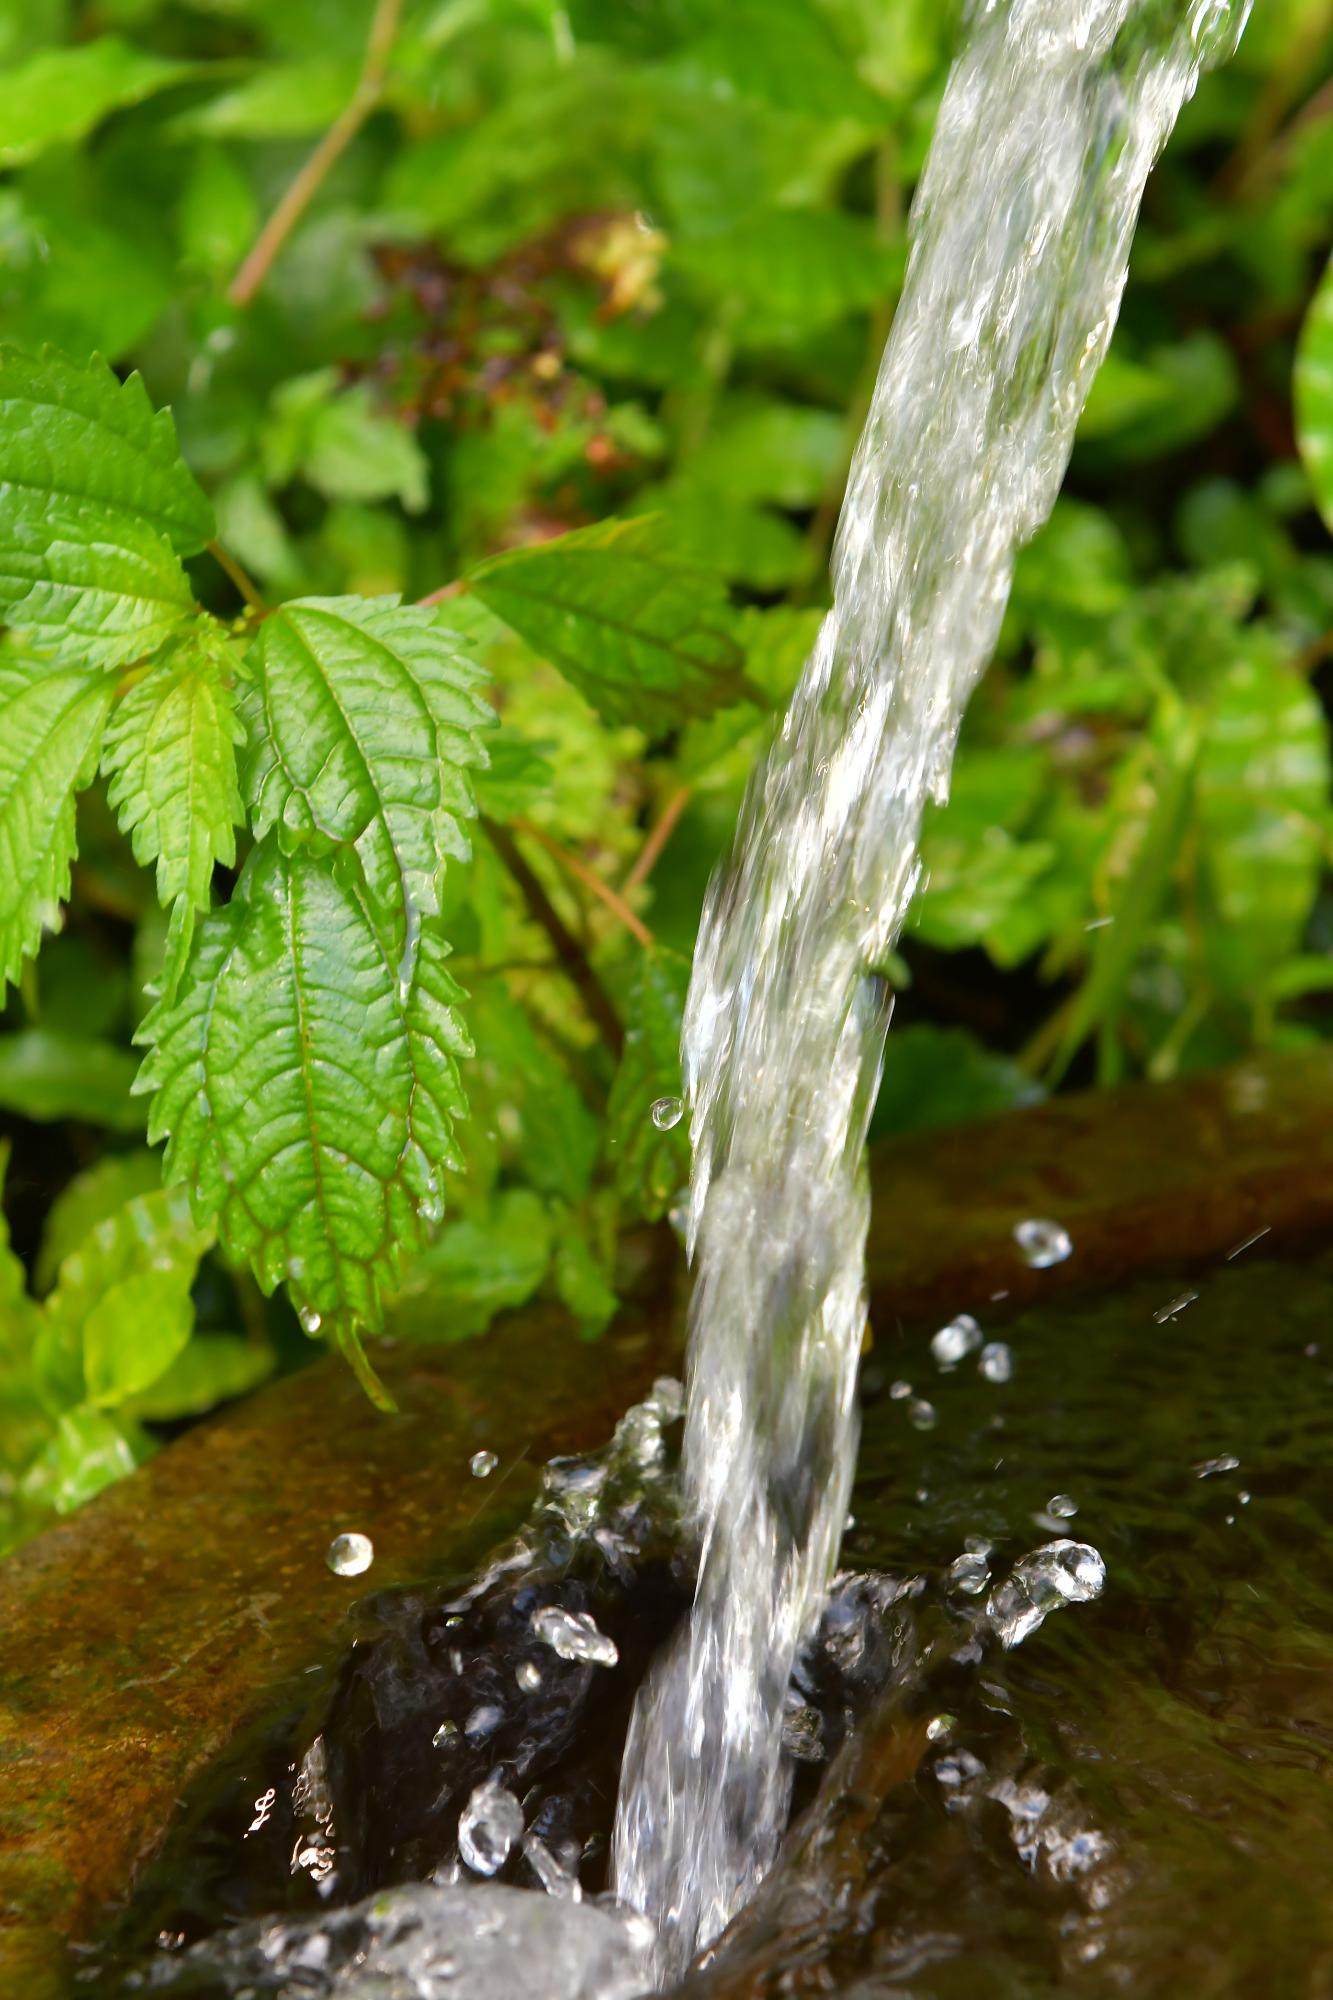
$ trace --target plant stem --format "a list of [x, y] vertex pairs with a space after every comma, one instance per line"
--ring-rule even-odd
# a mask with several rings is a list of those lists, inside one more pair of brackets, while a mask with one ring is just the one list
[[384, 85], [393, 44], [400, 21], [402, 0], [376, 0], [362, 66], [351, 99], [302, 165], [273, 210], [228, 287], [229, 303], [244, 309], [252, 302], [287, 240], [331, 170], [358, 132], [379, 100]]
[[460, 577], [439, 587], [416, 601], [420, 607], [428, 608], [464, 593], [467, 587], [465, 580]]
[[678, 787], [669, 797], [660, 815], [646, 836], [642, 847], [624, 880], [621, 892], [627, 894], [645, 883], [653, 870], [692, 795], [692, 787], [686, 784]]
[[655, 942], [653, 934], [616, 891], [577, 855], [556, 842], [539, 827], [525, 820], [516, 819], [513, 824], [515, 830], [536, 841], [562, 866], [589, 890], [645, 948], [651, 948]]
[[479, 824], [520, 891], [532, 917], [550, 938], [560, 965], [581, 996], [588, 1014], [618, 1059], [624, 1048], [624, 1031], [612, 1003], [580, 945], [553, 906], [541, 882], [522, 855], [509, 829], [482, 815]]
[[248, 607], [262, 616], [268, 616], [270, 608], [240, 563], [217, 540], [210, 540], [205, 547], [233, 584]]

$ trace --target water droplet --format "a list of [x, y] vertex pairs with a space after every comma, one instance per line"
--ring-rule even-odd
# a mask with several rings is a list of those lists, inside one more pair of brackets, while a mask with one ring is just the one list
[[542, 1684], [542, 1672], [534, 1661], [523, 1661], [517, 1667], [515, 1675], [518, 1686], [525, 1692], [535, 1692]]
[[331, 1542], [326, 1553], [327, 1566], [335, 1575], [351, 1577], [363, 1574], [371, 1565], [374, 1555], [373, 1545], [369, 1537], [359, 1532], [348, 1532], [336, 1536]]
[[957, 1316], [933, 1336], [930, 1345], [933, 1358], [942, 1369], [951, 1370], [972, 1351], [981, 1346], [983, 1337], [979, 1324], [971, 1315], [964, 1313]]
[[459, 1734], [458, 1725], [453, 1720], [445, 1718], [439, 1725], [432, 1737], [432, 1746], [438, 1748], [443, 1748], [449, 1746], [457, 1740]]
[[908, 1418], [913, 1427], [922, 1431], [932, 1429], [937, 1421], [937, 1410], [928, 1400], [918, 1398], [911, 1401], [908, 1406]]
[[495, 1732], [504, 1720], [503, 1710], [496, 1704], [486, 1703], [475, 1707], [464, 1722], [464, 1734], [471, 1743], [483, 1741]]
[[499, 1462], [497, 1454], [492, 1451], [484, 1449], [473, 1454], [470, 1460], [470, 1471], [475, 1478], [486, 1478], [494, 1471]]
[[1039, 1627], [1050, 1612], [1066, 1604], [1089, 1601], [1099, 1595], [1105, 1583], [1105, 1564], [1099, 1553], [1089, 1545], [1069, 1540], [1057, 1540], [1023, 1557], [1006, 1581], [990, 1595], [986, 1609], [990, 1624], [1006, 1650], [1017, 1645]]
[[1163, 1324], [1177, 1317], [1186, 1307], [1199, 1297], [1198, 1291], [1188, 1290], [1181, 1293], [1153, 1313], [1154, 1323]]
[[926, 1728], [926, 1736], [929, 1741], [938, 1741], [946, 1737], [955, 1724], [956, 1718], [947, 1714], [941, 1714], [932, 1718]]
[[544, 1841], [534, 1834], [526, 1834], [523, 1839], [523, 1853], [547, 1894], [575, 1902], [581, 1901], [581, 1888], [576, 1875], [564, 1869]]
[[1072, 1254], [1073, 1244], [1068, 1232], [1060, 1223], [1048, 1218], [1027, 1218], [1014, 1226], [1013, 1237], [1026, 1263], [1033, 1269], [1046, 1269], [1065, 1261]]
[[1193, 1469], [1197, 1477], [1201, 1479], [1217, 1474], [1228, 1472], [1238, 1469], [1240, 1465], [1240, 1459], [1234, 1454], [1225, 1453], [1196, 1464]]
[[299, 1311], [298, 1316], [301, 1327], [307, 1335], [314, 1336], [320, 1331], [322, 1324], [322, 1315], [310, 1306], [302, 1306]]
[[974, 1553], [964, 1553], [952, 1563], [946, 1573], [947, 1588], [971, 1596], [977, 1595], [986, 1588], [990, 1580], [989, 1566], [985, 1556]]
[[567, 1612], [562, 1606], [550, 1605], [538, 1609], [532, 1616], [531, 1625], [536, 1637], [551, 1647], [561, 1659], [614, 1667], [618, 1661], [618, 1650], [613, 1640], [601, 1632], [589, 1613]]
[[514, 1844], [523, 1835], [524, 1823], [522, 1808], [515, 1796], [492, 1778], [474, 1789], [459, 1819], [458, 1840], [460, 1855], [467, 1866], [479, 1875], [492, 1876], [504, 1865]]
[[679, 1097], [665, 1096], [654, 1101], [651, 1107], [650, 1115], [655, 1126], [664, 1131], [674, 1128], [680, 1121], [683, 1115], [683, 1102]]
[[911, 1396], [913, 1386], [905, 1380], [900, 1379], [895, 1381], [891, 1385], [888, 1392], [891, 1400], [904, 1400]]
[[1069, 1495], [1061, 1493], [1053, 1496], [1047, 1503], [1047, 1513], [1058, 1519], [1069, 1519], [1078, 1513], [1078, 1503]]
[[1013, 1368], [1012, 1351], [1006, 1342], [990, 1342], [983, 1347], [979, 1359], [979, 1371], [986, 1380], [993, 1383], [1006, 1383], [1011, 1379]]

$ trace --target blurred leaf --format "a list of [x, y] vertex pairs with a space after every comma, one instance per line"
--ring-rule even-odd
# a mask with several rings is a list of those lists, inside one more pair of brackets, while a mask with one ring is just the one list
[[660, 1099], [680, 1099], [682, 1089], [680, 1047], [684, 1004], [690, 977], [689, 961], [673, 952], [656, 947], [641, 954], [630, 991], [624, 1050], [607, 1107], [607, 1152], [615, 1170], [617, 1190], [632, 1212], [654, 1221], [663, 1215], [690, 1177], [689, 1123], [683, 1117], [673, 1126], [661, 1130], [652, 1119], [651, 1106]]
[[110, 111], [138, 102], [195, 71], [196, 65], [164, 59], [133, 47], [115, 35], [107, 34], [75, 46], [46, 49], [34, 54], [0, 79], [0, 168], [13, 168], [31, 160], [49, 146], [82, 140]]
[[847, 444], [845, 417], [832, 411], [777, 400], [735, 397], [724, 405], [701, 448], [687, 461], [690, 481], [736, 501], [768, 501], [788, 509], [816, 506], [843, 468]]
[[94, 681], [78, 670], [54, 671], [47, 664], [0, 655], [0, 997], [6, 982], [17, 978], [23, 961], [37, 949], [44, 929], [57, 925], [60, 905], [69, 893], [71, 863], [75, 850], [75, 794], [92, 779], [113, 690], [110, 680]]
[[173, 119], [173, 129], [178, 136], [206, 135], [217, 138], [255, 139], [296, 138], [322, 131], [337, 117], [351, 98], [356, 78], [356, 64], [321, 55], [299, 62], [272, 65]]
[[47, 1214], [34, 1271], [35, 1289], [43, 1293], [50, 1288], [65, 1257], [101, 1222], [121, 1209], [131, 1198], [157, 1191], [161, 1187], [162, 1169], [160, 1157], [146, 1148], [123, 1154], [108, 1155], [72, 1179], [58, 1195]]
[[195, 1334], [151, 1385], [128, 1400], [133, 1416], [143, 1422], [172, 1421], [202, 1414], [221, 1404], [249, 1393], [271, 1377], [277, 1360], [273, 1350], [235, 1334]]
[[81, 366], [49, 352], [37, 360], [13, 350], [0, 350], [0, 399], [7, 416], [0, 430], [0, 615], [50, 648], [55, 659], [112, 667], [152, 651], [189, 612], [193, 595], [177, 556], [200, 550], [213, 532], [211, 509], [180, 458], [170, 414], [154, 412], [137, 375], [122, 385], [100, 359]]
[[1078, 429], [1079, 442], [1103, 445], [1122, 459], [1136, 460], [1176, 449], [1210, 432], [1234, 408], [1240, 393], [1240, 378], [1235, 359], [1225, 341], [1212, 330], [1200, 330], [1173, 344], [1153, 349], [1139, 362], [1113, 347], [1095, 378]]
[[83, 1407], [61, 1413], [54, 1438], [31, 1465], [21, 1484], [27, 1502], [52, 1509], [61, 1516], [72, 1512], [108, 1486], [129, 1475], [148, 1454], [150, 1445], [135, 1428], [118, 1422], [99, 1409]]
[[205, 144], [196, 151], [182, 191], [178, 222], [182, 261], [188, 268], [219, 280], [230, 276], [248, 250], [260, 224], [259, 208], [247, 177], [230, 153], [221, 145]]
[[830, 120], [857, 119], [872, 126], [886, 121], [889, 108], [863, 83], [833, 31], [826, 11], [811, 0], [727, 0], [722, 8], [694, 0], [686, 10], [694, 28], [680, 65], [716, 99], [756, 97], [779, 108]]
[[667, 728], [687, 716], [704, 714], [744, 697], [740, 651], [727, 632], [725, 589], [717, 577], [688, 565], [663, 546], [661, 530], [652, 519], [603, 522], [552, 541], [496, 556], [472, 571], [467, 582], [490, 609], [557, 666], [609, 723], [634, 721], [644, 728]]
[[594, 1340], [613, 1319], [619, 1307], [619, 1301], [610, 1282], [610, 1276], [597, 1251], [582, 1232], [579, 1219], [573, 1211], [566, 1211], [558, 1234], [553, 1271], [556, 1293], [578, 1324], [580, 1337]]
[[549, 744], [540, 747], [525, 740], [511, 729], [504, 729], [490, 744], [488, 767], [477, 774], [474, 784], [479, 810], [488, 817], [502, 821], [528, 815], [549, 793], [553, 775], [552, 765], [543, 751], [555, 747]]
[[136, 1196], [94, 1224], [90, 1233], [63, 1260], [45, 1309], [46, 1324], [39, 1342], [46, 1382], [54, 1397], [67, 1395], [79, 1372], [72, 1357], [80, 1356], [84, 1398], [100, 1407], [113, 1407], [156, 1381], [188, 1341], [194, 1320], [190, 1294], [200, 1257], [213, 1241], [212, 1231], [195, 1224], [187, 1195], [178, 1189]]
[[428, 469], [418, 441], [403, 424], [377, 406], [369, 385], [340, 386], [337, 372], [330, 369], [289, 380], [276, 393], [261, 445], [269, 481], [280, 486], [298, 474], [330, 500], [367, 501], [397, 499], [408, 512], [421, 512], [428, 499]]
[[475, 1041], [475, 1057], [468, 1074], [475, 1115], [465, 1141], [470, 1155], [482, 1131], [503, 1147], [533, 1187], [546, 1194], [580, 1198], [588, 1191], [601, 1142], [598, 1126], [565, 1067], [536, 1031], [524, 1008], [509, 993], [499, 978], [477, 983], [468, 1013]]
[[1326, 523], [1333, 533], [1333, 257], [1311, 302], [1301, 333], [1294, 384], [1296, 420], [1299, 446]]
[[130, 1094], [137, 1067], [132, 1053], [110, 1042], [85, 1038], [52, 1028], [35, 1027], [0, 1036], [0, 1107], [29, 1119], [46, 1122], [69, 1118], [119, 1131], [141, 1130], [144, 1122], [143, 1108]]
[[1010, 1059], [993, 1053], [966, 1030], [920, 1024], [892, 1030], [887, 1046], [884, 1073], [872, 1123], [872, 1138], [904, 1134], [957, 1124], [1038, 1102], [1046, 1095], [1042, 1085]]
[[498, 1313], [524, 1304], [540, 1288], [550, 1263], [554, 1230], [545, 1206], [538, 1196], [527, 1189], [509, 1189], [497, 1193], [484, 1211], [447, 1222], [434, 1244], [411, 1263], [402, 1292], [388, 1307], [388, 1324], [392, 1335], [425, 1343], [447, 1343], [484, 1333]]
[[679, 267], [717, 296], [742, 301], [745, 313], [736, 330], [747, 348], [781, 342], [813, 333], [842, 317], [892, 300], [900, 288], [904, 264], [903, 249], [880, 244], [869, 224], [844, 212], [775, 208], [736, 227], [678, 245], [673, 256]]

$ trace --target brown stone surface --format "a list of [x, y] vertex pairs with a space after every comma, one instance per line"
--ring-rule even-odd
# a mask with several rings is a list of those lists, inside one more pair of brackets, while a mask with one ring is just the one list
[[[544, 1458], [601, 1441], [624, 1406], [675, 1358], [679, 1326], [661, 1241], [645, 1255], [621, 1326], [596, 1347], [580, 1346], [554, 1308], [532, 1308], [466, 1348], [397, 1349], [376, 1358], [402, 1409], [396, 1418], [375, 1413], [340, 1362], [330, 1357], [183, 1437], [145, 1468], [0, 1566], [0, 1994], [54, 1992], [60, 1935], [77, 1932], [104, 1897], [121, 1891], [156, 1842], [187, 1781], [287, 1678], [328, 1652], [342, 1616], [363, 1585], [330, 1576], [323, 1555], [333, 1533], [359, 1527], [376, 1542], [372, 1587], [419, 1575], [460, 1542], [500, 1537], [525, 1506]], [[1058, 1101], [1034, 1110], [899, 1143], [877, 1155], [871, 1272], [877, 1340], [891, 1344], [893, 1320], [988, 1308], [999, 1290], [1016, 1305], [1058, 1289], [1214, 1258], [1267, 1225], [1273, 1247], [1328, 1238], [1333, 1219], [1333, 1051], [1317, 1050], [1182, 1083]], [[1075, 1255], [1051, 1271], [1030, 1272], [1012, 1244], [1012, 1224], [1028, 1215], [1051, 1215], [1071, 1231]], [[469, 1476], [468, 1457], [482, 1445], [498, 1452], [502, 1467], [485, 1483]]]

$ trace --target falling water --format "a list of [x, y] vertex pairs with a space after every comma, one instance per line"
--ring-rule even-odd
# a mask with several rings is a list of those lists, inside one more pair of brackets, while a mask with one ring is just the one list
[[851, 1482], [856, 1432], [852, 1390], [865, 1317], [863, 1261], [869, 1202], [861, 1161], [892, 1001], [880, 974], [913, 892], [924, 802], [944, 799], [962, 708], [996, 641], [1016, 553], [1052, 508], [1083, 402], [1113, 332], [1144, 181], [1202, 67], [1234, 47], [1249, 0], [973, 0], [970, 39], [949, 80], [915, 210], [907, 281], [849, 483], [834, 559], [833, 603], [774, 748], [749, 790], [731, 863], [712, 889], [696, 958], [683, 1038], [694, 1156], [689, 1235], [695, 1263], [684, 1477], [703, 1552], [689, 1627], [641, 1693], [626, 1751], [616, 1835], [616, 1891], [658, 1924], [664, 1981], [722, 1929], [772, 1864], [788, 1803], [780, 1740], [784, 1690], [834, 1571]]

